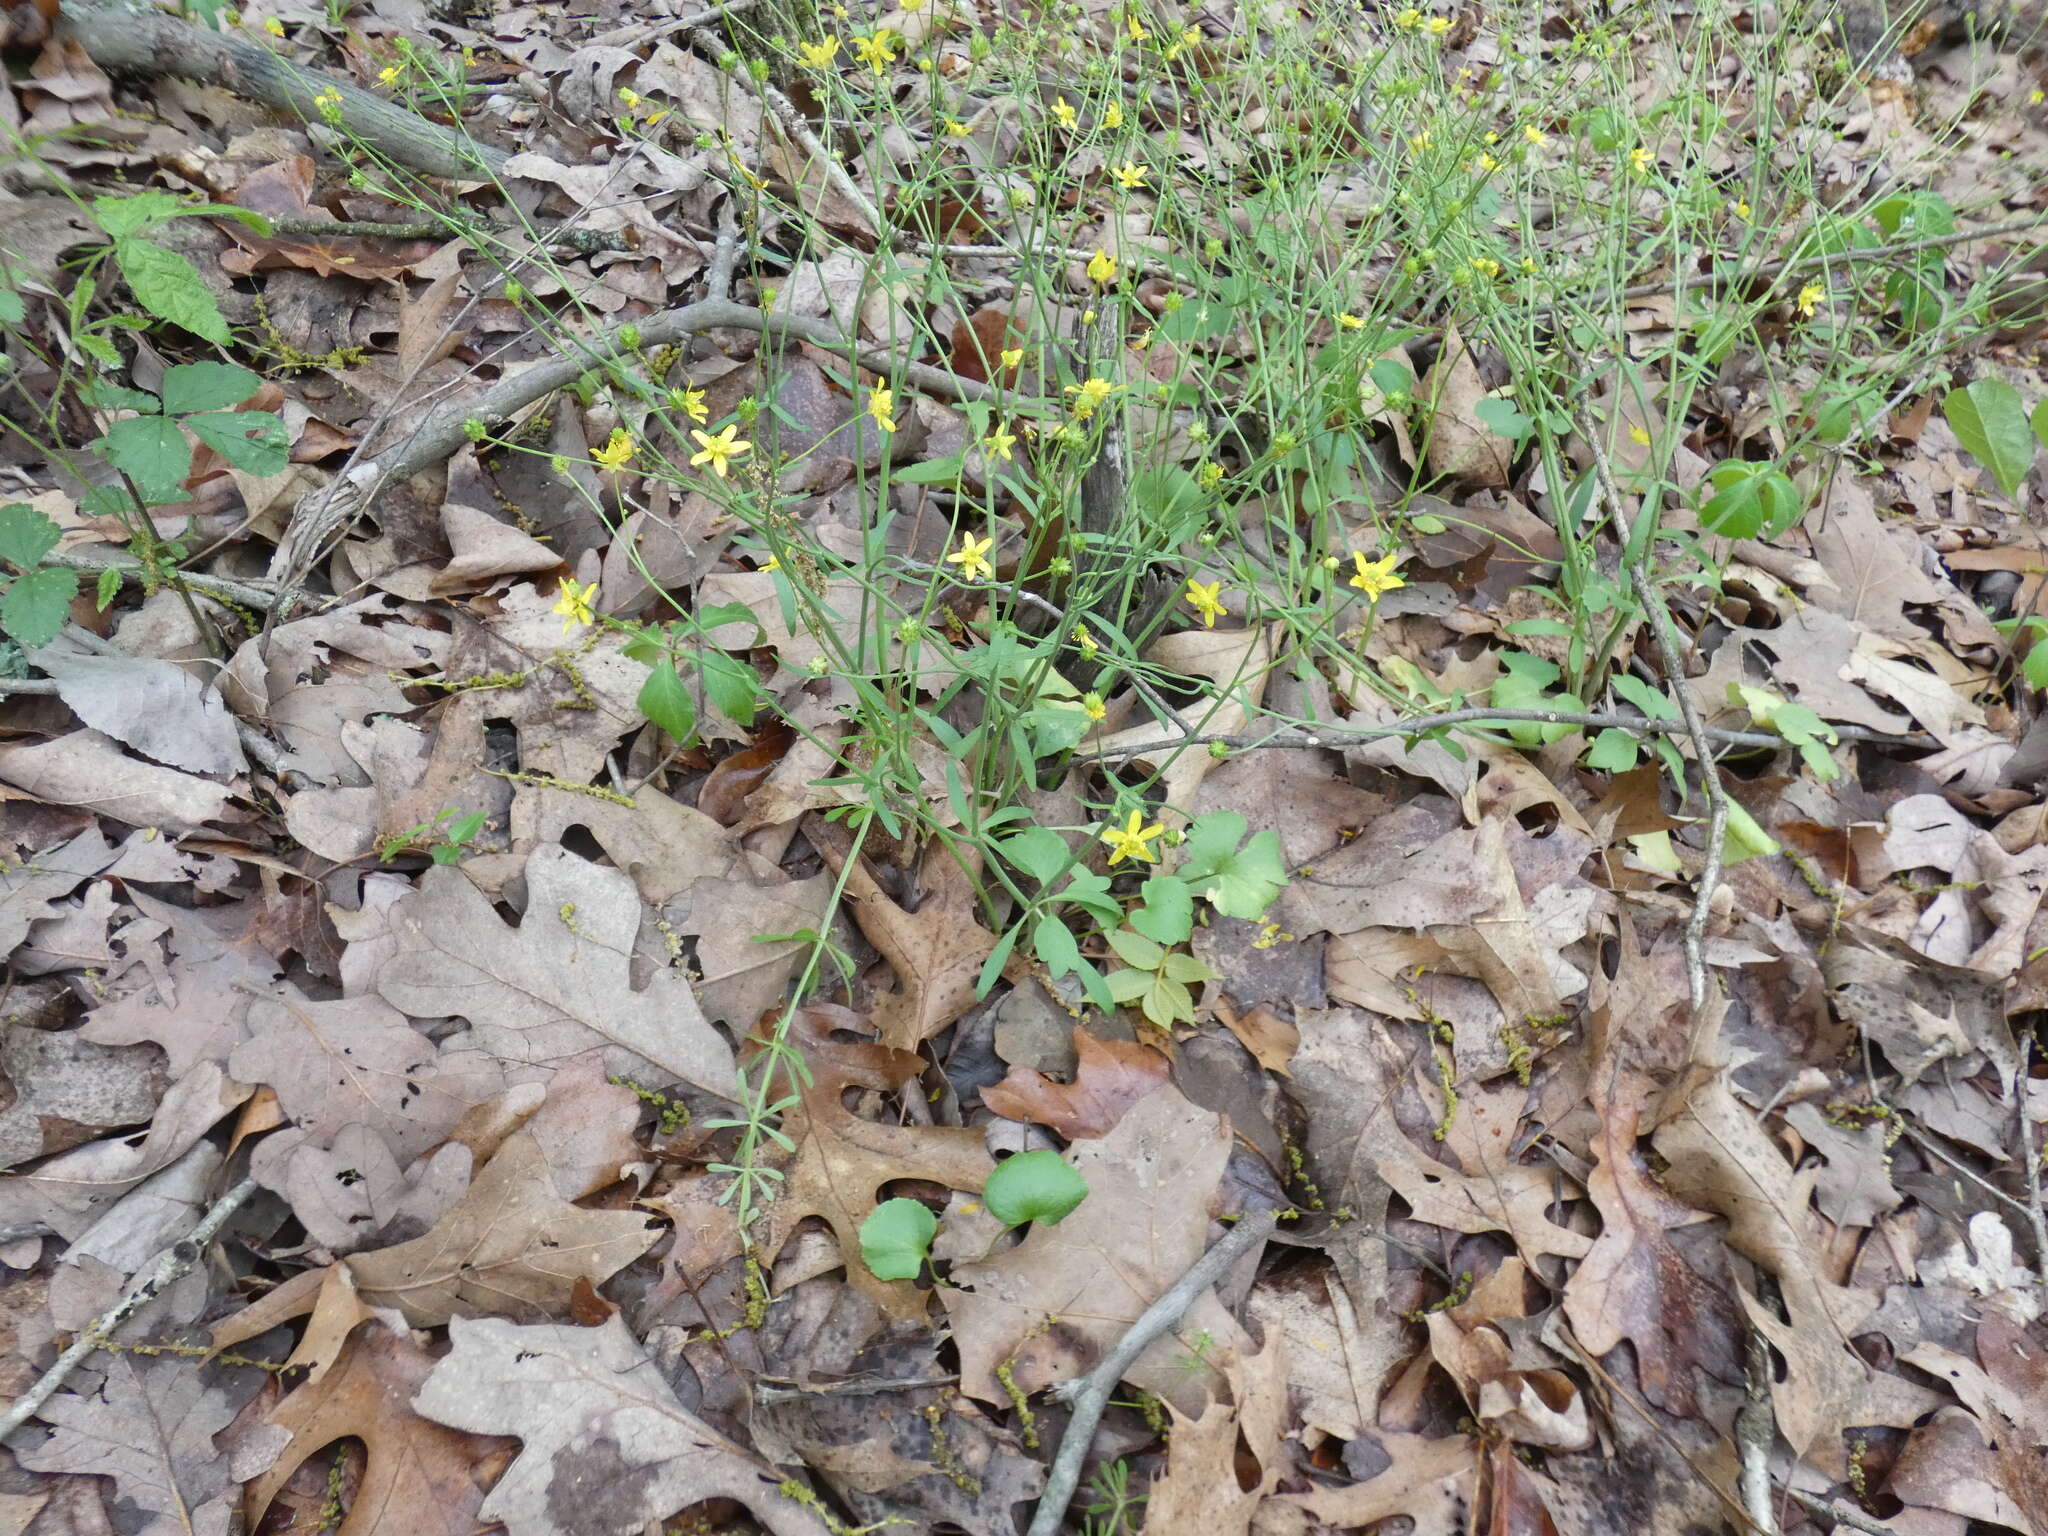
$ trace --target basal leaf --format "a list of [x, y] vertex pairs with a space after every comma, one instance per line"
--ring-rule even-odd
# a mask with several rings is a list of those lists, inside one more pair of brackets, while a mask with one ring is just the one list
[[860, 1226], [862, 1260], [877, 1278], [890, 1281], [915, 1279], [921, 1270], [938, 1226], [935, 1216], [922, 1202], [900, 1196], [880, 1203]]
[[1084, 1178], [1058, 1154], [1047, 1149], [1014, 1155], [997, 1166], [984, 1188], [983, 1199], [990, 1212], [1007, 1225], [1014, 1226], [1027, 1221], [1058, 1222], [1080, 1205], [1089, 1192]]

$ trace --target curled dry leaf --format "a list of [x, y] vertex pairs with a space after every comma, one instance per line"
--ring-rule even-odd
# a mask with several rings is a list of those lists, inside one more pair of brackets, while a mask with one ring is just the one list
[[1161, 1053], [1137, 1042], [1104, 1039], [1077, 1025], [1071, 1031], [1078, 1061], [1070, 1084], [1059, 1084], [1027, 1066], [1012, 1066], [1006, 1079], [981, 1091], [984, 1104], [997, 1115], [1047, 1125], [1065, 1139], [1102, 1137], [1112, 1131], [1126, 1110], [1166, 1081], [1171, 1066]]

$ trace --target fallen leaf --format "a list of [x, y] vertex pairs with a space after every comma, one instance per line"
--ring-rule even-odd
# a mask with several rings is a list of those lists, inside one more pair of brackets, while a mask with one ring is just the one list
[[1060, 1084], [1025, 1066], [1012, 1066], [1006, 1079], [982, 1090], [983, 1103], [997, 1115], [1048, 1125], [1064, 1139], [1098, 1138], [1109, 1133], [1126, 1110], [1166, 1081], [1171, 1067], [1166, 1058], [1148, 1046], [1135, 1042], [1104, 1039], [1077, 1025], [1071, 1031], [1077, 1059], [1071, 1084]]
[[219, 693], [173, 662], [134, 657], [92, 654], [53, 644], [33, 652], [34, 663], [56, 680], [63, 702], [88, 726], [163, 764], [196, 773], [217, 775], [237, 772], [247, 766], [234, 721]]

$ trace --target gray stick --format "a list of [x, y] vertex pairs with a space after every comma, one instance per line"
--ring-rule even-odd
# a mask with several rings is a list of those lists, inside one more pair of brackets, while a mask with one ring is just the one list
[[1271, 1210], [1245, 1216], [1133, 1322], [1109, 1353], [1088, 1374], [1054, 1388], [1053, 1395], [1073, 1404], [1073, 1413], [1050, 1472], [1027, 1536], [1056, 1536], [1063, 1521], [1097, 1425], [1122, 1374], [1151, 1343], [1176, 1325], [1196, 1299], [1220, 1280], [1242, 1257], [1259, 1249], [1275, 1229], [1277, 1214]]
[[256, 1181], [246, 1177], [216, 1202], [187, 1237], [163, 1252], [151, 1274], [82, 1332], [46, 1372], [0, 1416], [0, 1442], [4, 1442], [52, 1397], [77, 1367], [98, 1350], [128, 1319], [191, 1269], [226, 1222], [257, 1189]]

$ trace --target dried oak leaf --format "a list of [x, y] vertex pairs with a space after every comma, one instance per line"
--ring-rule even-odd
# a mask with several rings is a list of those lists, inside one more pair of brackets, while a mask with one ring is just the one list
[[524, 1446], [478, 1511], [479, 1522], [502, 1521], [510, 1536], [627, 1536], [690, 1506], [713, 1498], [738, 1500], [775, 1536], [826, 1536], [820, 1517], [780, 1492], [781, 1474], [712, 1430], [684, 1408], [618, 1315], [593, 1329], [551, 1325], [519, 1327], [498, 1318], [452, 1321], [450, 1349], [412, 1400], [416, 1412], [476, 1434], [516, 1434]]
[[21, 1466], [37, 1472], [94, 1474], [114, 1478], [119, 1499], [146, 1512], [148, 1520], [122, 1526], [143, 1536], [228, 1536], [237, 1504], [227, 1456], [216, 1450], [212, 1439], [234, 1419], [235, 1409], [225, 1394], [189, 1362], [172, 1358], [150, 1361], [123, 1354], [106, 1356], [104, 1380], [94, 1393], [65, 1392], [51, 1399], [37, 1414], [55, 1430], [45, 1443], [16, 1451]]
[[768, 1210], [766, 1246], [770, 1256], [778, 1253], [804, 1219], [817, 1215], [829, 1223], [844, 1255], [850, 1282], [894, 1317], [922, 1318], [927, 1297], [909, 1282], [882, 1282], [860, 1260], [859, 1228], [876, 1206], [876, 1190], [894, 1179], [926, 1179], [959, 1190], [979, 1191], [994, 1167], [980, 1130], [885, 1124], [860, 1118], [844, 1105], [848, 1089], [895, 1090], [921, 1073], [925, 1064], [916, 1054], [873, 1043], [836, 1040], [833, 1031], [864, 1031], [861, 1017], [837, 1006], [819, 1005], [798, 1010], [791, 1023], [791, 1039], [803, 1052], [813, 1080], [782, 1124], [797, 1148], [782, 1191]]
[[1046, 1125], [1068, 1140], [1107, 1136], [1128, 1109], [1167, 1080], [1171, 1066], [1163, 1055], [1142, 1043], [1102, 1039], [1078, 1025], [1071, 1030], [1077, 1058], [1073, 1083], [1061, 1084], [1028, 1067], [1012, 1065], [1006, 1079], [983, 1090], [983, 1104], [1003, 1117]]
[[[1028, 1394], [1086, 1369], [1208, 1248], [1212, 1211], [1230, 1152], [1231, 1134], [1225, 1118], [1192, 1104], [1169, 1084], [1133, 1106], [1106, 1138], [1076, 1143], [1069, 1158], [1090, 1189], [1080, 1206], [1056, 1225], [1036, 1224], [1021, 1244], [988, 1261], [953, 1267], [953, 1284], [941, 1292], [960, 1350], [962, 1389], [986, 1401], [1004, 1403], [1009, 1393], [995, 1371], [1007, 1363], [1017, 1386]], [[1229, 1349], [1243, 1350], [1249, 1340], [1213, 1291], [1196, 1300], [1176, 1329], [1142, 1353], [1124, 1379], [1164, 1398], [1192, 1417], [1221, 1389], [1222, 1379], [1205, 1350], [1198, 1359], [1188, 1343], [1200, 1334]]]
[[528, 1321], [566, 1314], [578, 1278], [600, 1283], [648, 1250], [661, 1234], [642, 1213], [582, 1209], [563, 1199], [555, 1189], [546, 1150], [529, 1127], [507, 1138], [464, 1195], [427, 1234], [405, 1243], [347, 1259], [361, 1299], [371, 1306], [397, 1306], [415, 1327], [436, 1326], [468, 1312], [490, 1312]]
[[672, 971], [657, 971], [641, 991], [632, 986], [629, 966], [643, 906], [630, 878], [547, 844], [532, 851], [524, 870], [529, 896], [523, 919], [515, 929], [499, 918], [489, 899], [455, 868], [426, 870], [417, 892], [399, 903], [388, 920], [398, 950], [378, 974], [378, 990], [387, 1001], [415, 1017], [460, 1015], [470, 1020], [472, 1044], [511, 1063], [551, 1066], [602, 1045], [609, 1073], [645, 1078], [650, 1068], [730, 1098], [736, 1090], [731, 1048], [704, 1018], [687, 983]]
[[366, 1454], [366, 1470], [336, 1536], [364, 1536], [401, 1530], [419, 1536], [463, 1536], [479, 1527], [478, 1510], [485, 1492], [478, 1484], [480, 1466], [498, 1449], [491, 1441], [423, 1418], [409, 1406], [413, 1395], [425, 1384], [437, 1361], [406, 1334], [373, 1322], [352, 1332], [330, 1370], [292, 1391], [268, 1415], [267, 1423], [292, 1434], [277, 1461], [247, 1488], [247, 1505], [259, 1519], [282, 1487], [308, 1459], [338, 1440], [360, 1439]]

